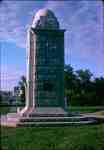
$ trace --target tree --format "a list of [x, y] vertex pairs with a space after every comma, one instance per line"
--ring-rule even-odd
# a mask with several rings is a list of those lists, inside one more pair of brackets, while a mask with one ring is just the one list
[[77, 76], [81, 81], [83, 83], [89, 82], [90, 81], [93, 74], [87, 69], [85, 70], [79, 69], [81, 70], [77, 70], [76, 72]]
[[74, 83], [75, 79], [74, 71], [72, 67], [70, 66], [72, 65], [65, 65], [64, 70], [64, 75], [65, 83], [65, 87], [68, 89], [72, 87]]
[[18, 84], [19, 86], [19, 95], [22, 103], [25, 103], [26, 92], [27, 84], [25, 76], [21, 76], [21, 78]]
[[74, 70], [70, 64], [66, 65], [65, 64], [64, 71], [64, 79], [65, 83], [64, 81], [65, 85], [65, 95], [67, 99], [67, 102], [68, 104], [71, 103], [75, 104], [77, 101], [76, 102], [75, 98], [77, 94], [78, 89], [79, 91], [78, 85], [79, 87], [79, 81], [76, 76], [74, 72]]
[[96, 93], [95, 101], [96, 105], [101, 104], [99, 105], [104, 105], [104, 77], [99, 77], [101, 78], [95, 78], [94, 83], [94, 89]]

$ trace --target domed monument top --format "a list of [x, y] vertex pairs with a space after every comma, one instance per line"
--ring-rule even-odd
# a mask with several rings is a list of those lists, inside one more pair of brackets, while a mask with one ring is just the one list
[[59, 23], [57, 19], [52, 11], [48, 9], [40, 9], [36, 14], [33, 19], [32, 26], [32, 28], [39, 29], [59, 29]]

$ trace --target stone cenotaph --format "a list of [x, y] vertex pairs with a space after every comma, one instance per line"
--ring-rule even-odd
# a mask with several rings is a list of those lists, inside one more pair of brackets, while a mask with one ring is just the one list
[[36, 14], [31, 25], [28, 30], [27, 53], [27, 78], [26, 103], [26, 107], [21, 111], [22, 115], [24, 113], [53, 113], [67, 113], [63, 110], [65, 109], [64, 92], [64, 32], [65, 30], [60, 29], [59, 23], [57, 19], [52, 11], [47, 9], [40, 9]]

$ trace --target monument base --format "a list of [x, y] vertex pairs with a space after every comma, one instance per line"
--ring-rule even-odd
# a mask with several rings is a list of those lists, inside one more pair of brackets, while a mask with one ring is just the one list
[[67, 115], [68, 114], [63, 108], [59, 107], [38, 107], [34, 108], [30, 107], [32, 108], [27, 108], [26, 110], [26, 108], [19, 112], [23, 115], [21, 116], [30, 116], [28, 115], [33, 116], [38, 116], [42, 115], [45, 116], [49, 116], [54, 115], [52, 116], [63, 115]]
[[42, 107], [34, 108], [30, 107], [30, 108], [25, 107], [25, 108], [20, 111], [21, 112], [15, 113], [9, 113], [6, 115], [1, 117], [0, 122], [1, 120], [1, 125], [6, 126], [16, 127], [21, 126], [28, 126], [26, 127], [35, 126], [58, 126], [73, 125], [86, 124], [90, 124], [97, 123], [97, 121], [95, 117], [85, 116], [87, 115], [79, 115], [81, 114], [74, 115], [76, 114], [66, 112], [63, 108], [57, 107]]

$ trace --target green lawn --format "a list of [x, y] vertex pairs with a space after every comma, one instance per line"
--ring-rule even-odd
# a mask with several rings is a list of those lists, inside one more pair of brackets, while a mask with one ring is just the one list
[[102, 125], [88, 125], [78, 126], [60, 127], [49, 127], [41, 128], [43, 127], [23, 128], [10, 128], [2, 127], [1, 130], [1, 140], [2, 150], [104, 150], [104, 124], [100, 124]]
[[104, 110], [104, 106], [69, 106], [69, 111], [74, 112], [94, 112]]
[[8, 107], [0, 107], [0, 114], [5, 114], [9, 112], [10, 110], [10, 108]]

